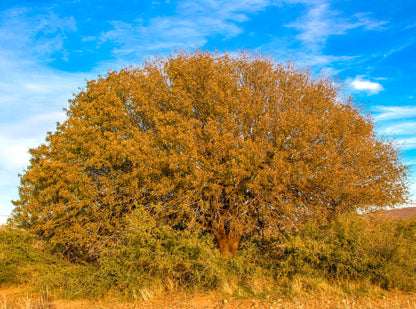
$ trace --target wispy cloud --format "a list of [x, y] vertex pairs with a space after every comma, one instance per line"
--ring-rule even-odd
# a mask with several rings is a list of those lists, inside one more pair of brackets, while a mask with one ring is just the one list
[[65, 73], [32, 63], [28, 60], [22, 61], [24, 65], [18, 59], [6, 58], [0, 52], [0, 92], [0, 109], [1, 113], [0, 122], [0, 217], [0, 223], [13, 207], [9, 200], [17, 198], [18, 176], [29, 163], [28, 148], [36, 147], [45, 141], [47, 131], [55, 130], [57, 121], [62, 121], [66, 117], [61, 108], [67, 107], [68, 101], [76, 89], [84, 84], [84, 79], [92, 74], [78, 73]]
[[49, 68], [48, 64], [55, 59], [64, 59], [68, 53], [65, 46], [65, 41], [70, 33], [77, 31], [76, 20], [70, 16], [63, 17], [55, 12], [54, 7], [41, 8], [31, 5], [31, 7], [16, 7], [0, 12], [0, 223], [4, 223], [5, 217], [13, 207], [9, 201], [17, 197], [18, 176], [29, 163], [28, 148], [37, 146], [44, 141], [47, 131], [54, 130], [56, 121], [63, 120], [62, 108], [67, 106], [67, 101], [78, 86], [82, 86], [88, 74], [79, 74], [67, 73]]
[[416, 122], [414, 118], [416, 117], [416, 106], [375, 106], [373, 109], [373, 114], [380, 134], [385, 135], [394, 136], [406, 151], [412, 150], [412, 151], [416, 150]]
[[404, 149], [408, 150], [412, 150], [416, 149], [416, 136], [414, 137], [402, 138], [398, 138], [399, 145], [400, 144], [402, 144]]
[[[350, 53], [347, 55], [342, 53], [332, 54], [328, 54], [325, 48], [327, 40], [332, 36], [348, 35], [352, 35], [351, 30], [372, 31], [380, 31], [388, 29], [388, 21], [376, 19], [370, 12], [356, 12], [349, 16], [335, 8], [336, 3], [325, 0], [283, 0], [279, 1], [284, 9], [284, 4], [294, 4], [298, 5], [300, 14], [290, 22], [283, 24], [283, 26], [289, 29], [283, 37], [279, 36], [274, 38], [269, 42], [263, 45], [263, 49], [270, 50], [280, 58], [295, 61], [313, 68], [316, 73], [320, 73], [324, 72], [333, 76], [339, 76], [339, 73], [348, 70], [355, 70], [358, 63], [362, 65], [370, 60], [375, 56], [360, 52], [358, 49], [355, 55]], [[375, 90], [368, 89], [367, 94], [375, 94], [380, 88], [373, 89]]]
[[17, 7], [2, 12], [0, 16], [0, 40], [2, 43], [1, 49], [19, 53], [22, 56], [35, 55], [46, 59], [57, 53], [61, 53], [62, 58], [65, 54], [64, 41], [68, 33], [77, 30], [75, 19], [72, 17], [60, 17], [52, 10], [48, 8], [41, 8]]
[[[62, 122], [66, 116], [64, 110], [60, 111], [54, 111], [47, 113], [35, 114], [28, 117], [23, 118], [18, 121], [15, 121], [11, 123], [0, 123], [0, 129], [2, 141], [11, 140], [17, 141], [22, 138], [24, 139], [35, 140], [39, 143], [45, 138], [47, 131], [54, 129], [57, 122]], [[7, 131], [7, 134], [3, 133]]]
[[[0, 171], [2, 171], [0, 178], [0, 190], [5, 186], [10, 186], [10, 184], [17, 180], [18, 174], [22, 172], [29, 162], [30, 156], [28, 152], [29, 148], [33, 148], [38, 146], [43, 142], [44, 142], [47, 131], [52, 130], [56, 127], [56, 122], [65, 120], [65, 116], [64, 112], [50, 112], [52, 113], [34, 115], [28, 118], [24, 118], [17, 122], [14, 122], [10, 124], [2, 123], [0, 125]], [[10, 179], [12, 174], [15, 179]]]
[[[40, 65], [29, 59], [25, 60], [19, 57], [15, 58], [3, 53], [0, 49], [0, 108], [7, 113], [8, 118], [0, 117], [1, 122], [11, 123], [15, 121], [30, 117], [36, 114], [39, 114], [61, 111], [63, 107], [67, 105], [67, 101], [71, 98], [73, 93], [77, 91], [77, 88], [85, 84], [85, 79], [95, 76], [93, 73], [69, 73], [56, 70]], [[5, 134], [4, 130], [1, 134]]]
[[[383, 135], [393, 136], [397, 141], [402, 146], [404, 150], [414, 152], [416, 149], [416, 123], [415, 119], [416, 115], [416, 106], [375, 106], [372, 110], [377, 126], [377, 132]], [[415, 152], [412, 156], [409, 152], [407, 157], [415, 159]]]
[[374, 106], [373, 110], [375, 114], [375, 121], [395, 120], [399, 120], [408, 119], [416, 117], [416, 106]]
[[325, 44], [328, 37], [332, 35], [342, 35], [353, 29], [361, 28], [365, 30], [380, 30], [388, 22], [384, 21], [379, 21], [372, 19], [368, 13], [357, 13], [348, 18], [340, 16], [340, 13], [330, 7], [329, 3], [323, 2], [319, 3], [316, 3], [310, 6], [306, 14], [300, 17], [296, 20], [286, 25], [288, 27], [294, 28], [299, 31], [299, 34], [295, 37], [303, 42], [305, 46], [312, 50], [316, 51], [322, 48]]
[[202, 16], [213, 15], [222, 20], [227, 20], [239, 22], [246, 21], [248, 18], [247, 14], [263, 10], [266, 6], [271, 5], [273, 1], [267, 0], [231, 0], [227, 1], [205, 0], [188, 0], [186, 1], [182, 1], [178, 6], [178, 12], [181, 12], [185, 16], [192, 16], [192, 14], [197, 14]]
[[[20, 173], [27, 165], [29, 161], [29, 156], [28, 151], [30, 147], [34, 147], [35, 139], [27, 139], [29, 138], [14, 140], [16, 139], [11, 139], [0, 136], [0, 146], [2, 150], [0, 152], [0, 159], [1, 161], [0, 170], [5, 171], [14, 171], [19, 170]], [[9, 177], [0, 177], [0, 184], [11, 180]], [[15, 173], [15, 177], [17, 177], [17, 173]]]
[[176, 14], [169, 16], [161, 16], [147, 20], [136, 20], [132, 23], [117, 21], [111, 21], [113, 29], [102, 33], [99, 37], [100, 43], [109, 42], [114, 42], [119, 45], [113, 52], [120, 54], [136, 53], [146, 51], [165, 50], [169, 50], [173, 48], [189, 48], [202, 47], [207, 41], [210, 36], [219, 35], [229, 38], [242, 33], [241, 23], [249, 19], [249, 15], [265, 9], [271, 2], [267, 0], [250, 0], [240, 1], [236, 0], [226, 1], [205, 1], [199, 0], [193, 1], [187, 0], [179, 3], [176, 9]]
[[382, 134], [395, 135], [416, 135], [416, 121], [408, 121], [402, 122], [400, 121], [399, 123], [395, 123], [388, 125], [380, 130]]
[[29, 147], [35, 147], [44, 141], [47, 131], [53, 131], [56, 126], [56, 122], [64, 120], [65, 115], [62, 109], [68, 105], [68, 101], [76, 89], [84, 84], [84, 80], [87, 74], [65, 73], [28, 63], [21, 69], [16, 60], [10, 60], [6, 66], [0, 66], [0, 76], [7, 76], [7, 78], [0, 78], [0, 110], [8, 116], [0, 117], [0, 170], [10, 170], [16, 176], [28, 162], [27, 151]]

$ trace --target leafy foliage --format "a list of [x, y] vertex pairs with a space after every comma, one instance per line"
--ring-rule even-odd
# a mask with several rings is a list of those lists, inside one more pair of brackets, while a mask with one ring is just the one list
[[339, 213], [351, 212], [369, 207], [382, 207], [404, 202], [406, 170], [393, 143], [376, 137], [372, 120], [353, 105], [351, 98], [343, 98], [338, 84], [326, 78], [315, 79], [306, 71], [299, 70], [292, 65], [280, 65], [265, 57], [241, 53], [234, 57], [197, 51], [193, 53], [179, 53], [166, 59], [152, 60], [137, 68], [127, 68], [92, 81], [70, 103], [65, 122], [57, 126], [57, 130], [47, 136], [46, 143], [31, 151], [32, 159], [29, 167], [21, 178], [20, 199], [15, 202], [14, 222], [50, 241], [57, 250], [72, 258], [95, 259], [116, 232], [123, 227], [123, 217], [141, 204], [171, 225], [199, 226], [213, 233], [223, 254], [235, 254], [243, 235], [260, 229], [265, 234], [275, 234], [303, 218], [325, 221]]

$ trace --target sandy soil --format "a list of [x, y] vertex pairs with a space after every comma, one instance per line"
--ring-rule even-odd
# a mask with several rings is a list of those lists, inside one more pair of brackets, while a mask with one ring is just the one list
[[137, 309], [141, 308], [146, 309], [212, 309], [233, 309], [242, 308], [277, 309], [286, 308], [290, 309], [301, 308], [307, 309], [336, 308], [377, 308], [394, 309], [409, 308], [416, 309], [416, 294], [399, 294], [391, 293], [382, 298], [328, 298], [324, 296], [320, 298], [299, 299], [291, 301], [278, 299], [238, 299], [231, 297], [226, 297], [215, 294], [194, 295], [190, 296], [182, 295], [172, 295], [161, 298], [155, 298], [144, 301], [140, 301], [133, 303], [127, 303], [113, 300], [97, 301], [79, 300], [75, 301], [57, 300], [52, 299], [46, 295], [42, 296], [30, 294], [21, 289], [15, 288], [11, 289], [0, 289], [0, 309], [18, 308], [25, 309], [41, 309], [45, 308], [70, 309]]

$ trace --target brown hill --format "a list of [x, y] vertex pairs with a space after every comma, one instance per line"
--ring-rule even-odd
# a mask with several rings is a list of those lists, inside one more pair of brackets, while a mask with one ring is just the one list
[[400, 220], [407, 219], [415, 219], [416, 221], [416, 207], [408, 207], [406, 208], [400, 208], [388, 210], [382, 212], [379, 214], [383, 217]]

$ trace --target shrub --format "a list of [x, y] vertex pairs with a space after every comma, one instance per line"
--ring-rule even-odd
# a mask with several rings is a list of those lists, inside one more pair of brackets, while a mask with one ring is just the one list
[[39, 266], [44, 265], [53, 264], [56, 262], [56, 258], [40, 250], [41, 246], [41, 242], [37, 240], [26, 231], [18, 229], [2, 228], [0, 232], [0, 284], [2, 285], [19, 284], [31, 282], [38, 272]]
[[213, 288], [217, 287], [221, 276], [221, 270], [217, 263], [220, 257], [212, 236], [197, 229], [183, 229], [159, 223], [142, 207], [138, 207], [127, 219], [126, 228], [119, 232], [113, 244], [104, 249], [98, 261], [100, 268], [101, 276], [107, 280], [110, 285], [125, 293], [132, 293], [149, 286], [164, 283], [164, 288], [170, 288], [165, 285], [188, 287]]
[[187, 229], [165, 225], [156, 221], [143, 207], [138, 207], [127, 220], [126, 228], [120, 232], [114, 245], [103, 250], [99, 260], [101, 277], [108, 279], [109, 286], [127, 296], [143, 296], [145, 290], [160, 291], [173, 288], [188, 288], [200, 290], [216, 290], [233, 294], [238, 290], [240, 295], [260, 295], [269, 290], [273, 285], [273, 274], [266, 268], [262, 268], [262, 256], [258, 246], [248, 238], [242, 240], [239, 253], [233, 257], [224, 258], [216, 246], [215, 239], [211, 234], [199, 229]]
[[363, 281], [369, 279], [372, 283], [385, 289], [415, 290], [416, 270], [416, 222], [404, 221], [380, 220], [373, 217], [361, 217], [357, 215], [341, 215], [328, 225], [320, 227], [312, 224], [305, 224], [296, 235], [287, 238], [285, 260], [288, 271], [291, 275], [298, 273], [324, 277], [334, 280], [359, 280]]
[[31, 288], [40, 292], [48, 290], [50, 292], [68, 298], [82, 297], [101, 294], [104, 293], [96, 283], [95, 277], [95, 269], [93, 265], [71, 263], [65, 260], [60, 256], [50, 253], [47, 244], [41, 241], [36, 237], [24, 230], [11, 228], [0, 228], [0, 286], [11, 286], [22, 285]]

